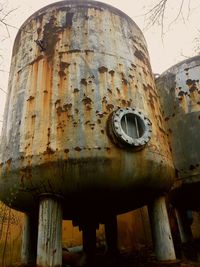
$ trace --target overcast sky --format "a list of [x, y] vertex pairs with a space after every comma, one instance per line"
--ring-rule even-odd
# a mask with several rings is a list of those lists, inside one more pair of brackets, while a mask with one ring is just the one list
[[[200, 36], [199, 13], [200, 9], [200, 4], [199, 0], [185, 0], [182, 12], [178, 20], [174, 22], [173, 21], [177, 16], [182, 0], [168, 0], [169, 4], [166, 11], [165, 20], [165, 26], [164, 30], [165, 34], [162, 41], [160, 27], [157, 25], [147, 30], [145, 30], [146, 23], [144, 14], [152, 7], [156, 0], [104, 0], [104, 2], [114, 6], [121, 10], [131, 17], [143, 31], [145, 37], [148, 45], [151, 63], [154, 73], [161, 73], [173, 65], [186, 58], [197, 54], [196, 48], [198, 44], [195, 40], [196, 37]], [[0, 4], [3, 4], [5, 12], [15, 8], [17, 8], [8, 17], [7, 22], [14, 27], [9, 28], [9, 33], [10, 37], [8, 39], [8, 33], [6, 29], [3, 25], [0, 25], [0, 55], [3, 55], [0, 59], [0, 69], [5, 70], [0, 72], [0, 88], [6, 91], [7, 89], [7, 82], [11, 55], [12, 47], [17, 30], [30, 15], [42, 7], [57, 1], [47, 0], [0, 0]], [[1, 127], [1, 121], [3, 117], [3, 112], [6, 94], [0, 89], [0, 129]]]

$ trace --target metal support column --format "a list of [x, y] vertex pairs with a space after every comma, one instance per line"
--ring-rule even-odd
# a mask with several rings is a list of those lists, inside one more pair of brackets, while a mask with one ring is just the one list
[[118, 253], [118, 234], [117, 223], [117, 219], [116, 215], [112, 215], [114, 216], [108, 218], [105, 223], [105, 232], [107, 249], [107, 253], [110, 254], [114, 255]]
[[96, 224], [93, 222], [84, 222], [81, 226], [82, 230], [83, 248], [83, 249], [85, 256], [85, 265], [87, 266], [91, 266], [91, 267], [95, 266], [96, 245]]
[[149, 214], [152, 232], [152, 236], [154, 245], [155, 253], [158, 261], [172, 261], [176, 260], [176, 258], [172, 237], [169, 222], [166, 206], [165, 199], [165, 197], [163, 196], [157, 198], [153, 201], [149, 207]]
[[178, 210], [180, 209], [175, 209], [175, 212], [178, 226], [181, 240], [182, 243], [187, 243], [191, 241], [192, 241], [193, 237], [192, 238], [192, 233], [188, 220], [187, 216], [186, 211]]
[[24, 216], [24, 221], [22, 238], [21, 257], [21, 263], [24, 265], [34, 265], [36, 264], [37, 248], [38, 225], [38, 216], [34, 214], [29, 214], [25, 213]]
[[43, 194], [41, 198], [39, 206], [39, 224], [38, 233], [37, 256], [37, 266], [46, 267], [62, 267], [62, 210], [61, 199], [56, 196], [48, 194]]

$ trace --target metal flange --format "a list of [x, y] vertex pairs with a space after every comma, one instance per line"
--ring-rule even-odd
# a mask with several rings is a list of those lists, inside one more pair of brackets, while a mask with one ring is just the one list
[[151, 136], [152, 129], [151, 126], [152, 125], [149, 119], [143, 114], [139, 111], [134, 108], [121, 108], [114, 112], [113, 112], [111, 120], [111, 128], [116, 138], [122, 143], [138, 150], [142, 149], [150, 140]]

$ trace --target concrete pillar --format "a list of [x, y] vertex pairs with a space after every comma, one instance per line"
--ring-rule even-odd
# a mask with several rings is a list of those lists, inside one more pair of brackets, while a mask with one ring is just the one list
[[24, 221], [22, 237], [21, 257], [21, 263], [24, 265], [36, 265], [37, 247], [38, 226], [38, 216], [30, 213], [31, 214], [24, 214]]
[[61, 199], [53, 195], [47, 194], [43, 194], [41, 198], [39, 205], [39, 223], [38, 232], [37, 255], [37, 266], [44, 267], [62, 267], [62, 210]]
[[192, 233], [188, 220], [187, 216], [186, 211], [182, 211], [182, 210], [175, 209], [175, 212], [178, 226], [181, 240], [182, 243], [187, 243], [191, 241], [192, 241]]
[[152, 235], [156, 257], [158, 261], [173, 261], [176, 259], [174, 247], [170, 228], [168, 216], [166, 207], [165, 198], [166, 197], [162, 196], [157, 198], [153, 201], [149, 207], [149, 213], [150, 221], [151, 225]]
[[107, 249], [107, 253], [109, 254], [113, 254], [113, 255], [118, 253], [118, 235], [117, 222], [117, 218], [114, 214], [113, 216], [108, 218], [105, 223], [105, 233]]

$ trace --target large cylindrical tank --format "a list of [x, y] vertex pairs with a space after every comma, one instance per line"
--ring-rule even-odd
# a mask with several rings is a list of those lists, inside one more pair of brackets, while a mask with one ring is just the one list
[[[172, 183], [174, 171], [166, 133], [163, 126], [163, 121], [153, 75], [151, 70], [147, 48], [142, 32], [132, 20], [122, 12], [108, 5], [94, 1], [73, 1], [58, 2], [41, 9], [30, 17], [23, 25], [18, 33], [14, 44], [9, 83], [8, 96], [5, 110], [0, 153], [0, 196], [3, 201], [14, 208], [24, 211], [30, 210], [41, 194], [48, 193], [62, 195], [66, 204], [66, 213], [70, 217], [74, 217], [78, 214], [87, 211], [100, 214], [108, 212], [119, 213], [144, 205], [154, 194], [168, 190]], [[91, 202], [96, 204], [96, 211], [91, 206]]]
[[176, 173], [176, 179], [175, 188], [172, 192], [172, 201], [178, 206], [183, 207], [186, 209], [200, 209], [199, 203], [200, 199], [200, 144], [199, 140], [200, 126], [200, 88], [199, 84], [200, 74], [200, 56], [196, 56], [183, 61], [172, 67], [162, 74], [156, 81], [158, 92], [160, 97], [163, 115], [167, 125], [167, 129]]

